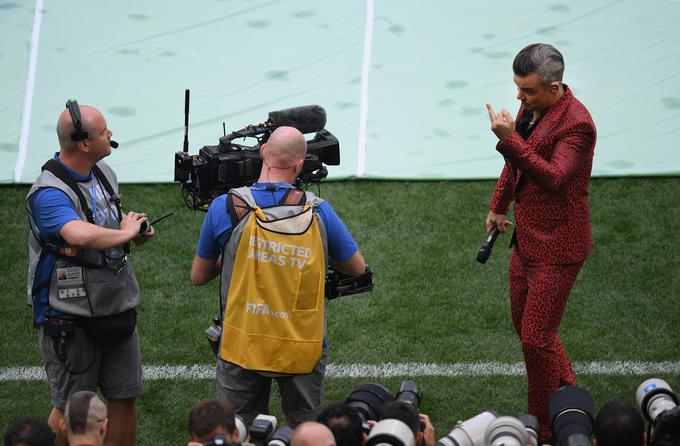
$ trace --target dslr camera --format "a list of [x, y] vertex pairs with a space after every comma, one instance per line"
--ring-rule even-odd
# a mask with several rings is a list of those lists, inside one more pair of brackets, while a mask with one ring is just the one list
[[[414, 413], [418, 413], [421, 396], [415, 382], [410, 380], [404, 380], [401, 385], [399, 390], [394, 396], [384, 386], [374, 383], [362, 384], [351, 391], [345, 402], [348, 407], [354, 408], [362, 420], [364, 433], [368, 434], [367, 446], [415, 446], [415, 438], [411, 429], [406, 423], [400, 420], [391, 418], [380, 419], [379, 415], [382, 407], [388, 402], [397, 401], [413, 406]], [[367, 420], [380, 420], [371, 430]], [[425, 425], [421, 418], [420, 423], [421, 432], [425, 430]]]
[[[238, 415], [235, 416], [235, 423], [239, 433], [239, 437], [234, 443], [230, 442], [221, 434], [215, 435], [215, 437], [208, 441], [203, 443], [203, 446], [289, 446], [291, 437], [293, 432], [292, 428], [286, 425], [282, 426], [277, 430], [277, 420], [274, 416], [263, 414], [258, 414], [248, 427], [244, 420]], [[245, 441], [250, 438], [250, 443]]]
[[410, 380], [405, 380], [402, 383], [398, 392], [394, 395], [383, 385], [376, 383], [368, 383], [362, 384], [354, 388], [345, 400], [344, 404], [355, 409], [364, 423], [370, 420], [379, 420], [379, 410], [385, 403], [393, 401], [403, 401], [413, 405], [418, 410], [421, 397], [415, 382]]
[[[183, 150], [175, 153], [174, 172], [174, 181], [180, 183], [182, 197], [188, 209], [206, 211], [213, 199], [233, 188], [251, 185], [257, 181], [262, 165], [259, 149], [264, 144], [275, 129], [282, 126], [294, 127], [304, 134], [314, 133], [313, 137], [307, 141], [307, 153], [303, 167], [295, 183], [296, 187], [306, 187], [310, 184], [319, 182], [328, 176], [326, 165], [340, 165], [339, 143], [336, 137], [324, 128], [326, 123], [326, 114], [324, 109], [317, 105], [304, 106], [270, 112], [267, 120], [259, 124], [249, 125], [227, 134], [223, 125], [223, 134], [216, 145], [203, 146], [197, 155], [188, 154], [188, 136], [189, 90], [185, 91], [185, 130]], [[236, 141], [246, 138], [255, 139], [250, 146]]]

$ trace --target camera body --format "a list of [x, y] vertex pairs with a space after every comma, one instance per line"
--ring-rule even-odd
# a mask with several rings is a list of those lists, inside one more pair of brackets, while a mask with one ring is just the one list
[[219, 434], [215, 436], [215, 437], [208, 441], [201, 444], [204, 446], [225, 446], [233, 444], [229, 442], [228, 442], [224, 436], [225, 435]]
[[[385, 404], [397, 401], [412, 407], [413, 411], [418, 414], [421, 397], [415, 382], [411, 380], [404, 380], [401, 385], [399, 391], [394, 395], [383, 385], [375, 383], [365, 383], [354, 388], [347, 397], [344, 404], [355, 411], [361, 420], [364, 433], [368, 435], [367, 446], [380, 446], [384, 445], [399, 446], [415, 446], [416, 439], [410, 427], [402, 420], [390, 417], [381, 418], [382, 409]], [[381, 420], [371, 428], [367, 420]], [[422, 419], [420, 419], [420, 432], [424, 431], [425, 425]]]
[[[183, 200], [190, 210], [207, 210], [213, 199], [233, 188], [251, 185], [257, 181], [262, 165], [259, 148], [266, 142], [274, 128], [266, 125], [248, 127], [220, 138], [218, 144], [201, 148], [196, 156], [184, 151], [175, 152], [174, 181], [180, 182]], [[328, 173], [326, 165], [340, 165], [339, 143], [336, 137], [326, 130], [321, 128], [307, 144], [307, 154], [301, 171], [296, 181], [296, 186], [305, 186], [325, 179]], [[236, 144], [232, 140], [240, 136], [255, 138], [257, 142], [251, 146]]]

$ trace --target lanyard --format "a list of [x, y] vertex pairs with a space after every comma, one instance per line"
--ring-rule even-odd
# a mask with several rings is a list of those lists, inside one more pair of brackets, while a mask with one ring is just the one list
[[96, 219], [97, 211], [96, 213], [97, 201], [97, 196], [96, 185], [93, 181], [91, 190], [92, 202], [92, 207], [93, 219], [96, 225]]

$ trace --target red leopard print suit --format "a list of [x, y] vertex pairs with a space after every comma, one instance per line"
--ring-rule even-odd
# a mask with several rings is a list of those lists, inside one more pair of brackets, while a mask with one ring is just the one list
[[[545, 113], [526, 141], [515, 131], [496, 146], [507, 162], [497, 183], [490, 207], [493, 212], [506, 215], [510, 203], [514, 200], [515, 232], [515, 247], [510, 266], [510, 293], [512, 320], [522, 345], [528, 377], [528, 411], [539, 418], [542, 438], [550, 437], [550, 423], [548, 411], [549, 398], [560, 385], [576, 383], [569, 360], [559, 337], [558, 329], [571, 287], [582, 265], [592, 248], [588, 199], [588, 192], [596, 135], [596, 129], [589, 113], [565, 85], [565, 93]], [[523, 115], [521, 107], [518, 117]]]

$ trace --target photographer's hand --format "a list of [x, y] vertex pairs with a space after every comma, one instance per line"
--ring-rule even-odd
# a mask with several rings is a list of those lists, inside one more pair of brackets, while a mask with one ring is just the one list
[[503, 140], [508, 136], [515, 131], [515, 121], [506, 109], [502, 109], [500, 113], [496, 114], [492, 106], [487, 103], [486, 105], [489, 115], [491, 123], [491, 129], [501, 142]]
[[433, 446], [436, 441], [435, 430], [430, 420], [428, 415], [420, 413], [420, 418], [424, 421], [425, 427], [423, 433], [423, 437], [425, 446]]
[[490, 232], [494, 225], [496, 225], [501, 233], [505, 232], [507, 228], [513, 225], [513, 223], [505, 218], [506, 217], [504, 214], [500, 214], [490, 211], [486, 219], [486, 227], [487, 233]]

